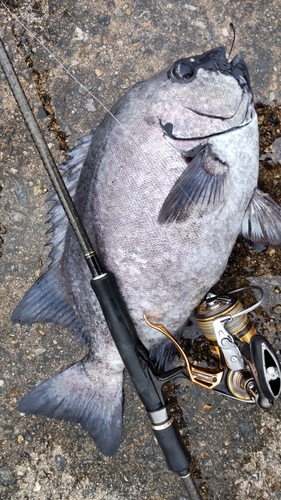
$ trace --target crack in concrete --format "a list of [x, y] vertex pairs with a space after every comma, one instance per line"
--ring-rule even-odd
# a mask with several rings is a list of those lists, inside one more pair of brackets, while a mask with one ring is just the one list
[[[49, 76], [49, 71], [45, 69], [44, 76], [34, 67], [34, 62], [32, 56], [33, 51], [29, 40], [26, 35], [18, 35], [14, 27], [12, 29], [12, 33], [17, 40], [18, 53], [24, 58], [27, 68], [32, 70], [31, 75], [34, 82], [38, 97], [49, 120], [48, 128], [54, 135], [59, 147], [62, 151], [68, 151], [69, 149], [66, 133], [62, 131], [57, 122], [55, 110], [51, 102], [51, 98], [47, 91], [46, 82]], [[25, 43], [28, 47], [26, 49]]]

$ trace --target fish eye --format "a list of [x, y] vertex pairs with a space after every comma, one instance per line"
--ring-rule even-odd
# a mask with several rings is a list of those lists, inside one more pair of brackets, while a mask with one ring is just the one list
[[173, 77], [177, 80], [188, 80], [193, 74], [193, 68], [187, 64], [182, 62], [180, 63], [178, 63], [172, 68], [171, 73]]

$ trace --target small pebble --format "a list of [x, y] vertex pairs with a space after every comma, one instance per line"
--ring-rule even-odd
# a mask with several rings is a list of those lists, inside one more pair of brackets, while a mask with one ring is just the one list
[[78, 40], [83, 40], [84, 38], [84, 34], [82, 30], [78, 27], [76, 27], [75, 30], [75, 39]]
[[21, 477], [25, 476], [26, 472], [27, 472], [27, 468], [24, 466], [18, 466], [17, 469], [17, 475]]
[[27, 189], [26, 189], [25, 185], [17, 184], [19, 185], [15, 186], [14, 191], [16, 198], [20, 206], [27, 206], [29, 201]]
[[31, 458], [29, 454], [23, 450], [24, 451], [21, 451], [19, 456], [24, 459], [26, 459], [30, 460]]
[[231, 465], [232, 468], [236, 470], [237, 470], [241, 468], [241, 464], [240, 466], [239, 462], [232, 462]]
[[87, 88], [84, 84], [83, 87], [81, 84], [78, 90], [79, 94], [83, 96], [85, 96], [88, 92], [89, 89], [90, 91], [91, 86], [89, 86], [88, 90]]
[[273, 310], [274, 313], [277, 314], [281, 314], [281, 305], [279, 304], [275, 306]]
[[28, 442], [32, 442], [33, 440], [33, 438], [29, 431], [26, 431], [24, 434], [24, 440]]
[[210, 459], [206, 461], [204, 465], [207, 467], [212, 467], [213, 465], [213, 463], [211, 459]]
[[8, 467], [1, 467], [0, 470], [0, 482], [5, 486], [7, 486], [13, 484], [16, 480], [16, 479], [13, 475], [11, 469]]
[[243, 421], [245, 422], [241, 422], [238, 424], [238, 428], [242, 436], [244, 437], [250, 434], [254, 434], [255, 432], [255, 428], [252, 422], [251, 422]]
[[15, 222], [22, 222], [24, 219], [25, 218], [23, 214], [18, 212], [13, 212], [11, 215], [12, 220]]
[[239, 484], [245, 480], [241, 477], [242, 478], [240, 478], [236, 480], [235, 480], [234, 484], [236, 485]]
[[33, 490], [35, 493], [40, 491], [41, 490], [41, 486], [39, 482], [36, 482], [34, 487]]
[[41, 348], [34, 349], [34, 351], [33, 351], [36, 356], [44, 353], [45, 351], [46, 353], [46, 349], [41, 347]]
[[198, 9], [194, 6], [190, 4], [185, 4], [184, 7], [185, 8], [191, 11], [194, 11]]
[[84, 498], [95, 498], [95, 494], [96, 490], [94, 488], [90, 487], [88, 487], [82, 494]]
[[61, 455], [56, 455], [55, 460], [56, 469], [59, 471], [60, 471], [64, 470], [67, 465], [67, 460]]

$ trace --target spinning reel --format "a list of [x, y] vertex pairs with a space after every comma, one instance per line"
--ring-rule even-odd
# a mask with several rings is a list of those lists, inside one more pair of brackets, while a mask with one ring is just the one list
[[[162, 382], [179, 377], [186, 377], [195, 384], [210, 390], [215, 390], [240, 401], [255, 403], [264, 409], [269, 409], [281, 394], [281, 367], [276, 353], [266, 338], [258, 334], [250, 319], [248, 314], [262, 303], [263, 290], [256, 286], [249, 286], [232, 291], [227, 294], [220, 296], [208, 293], [204, 300], [197, 308], [194, 314], [195, 321], [201, 329], [208, 343], [212, 355], [218, 359], [218, 365], [214, 368], [200, 367], [189, 362], [188, 358], [179, 344], [164, 325], [152, 323], [144, 316], [145, 321], [152, 327], [160, 331], [171, 340], [178, 350], [184, 361], [184, 367], [173, 369], [157, 379]], [[237, 297], [238, 293], [248, 289], [257, 290], [260, 295], [259, 301], [245, 310]]]

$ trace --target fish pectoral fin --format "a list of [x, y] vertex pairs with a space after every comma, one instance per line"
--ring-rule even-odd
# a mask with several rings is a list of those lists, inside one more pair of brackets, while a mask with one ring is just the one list
[[18, 405], [18, 410], [22, 413], [43, 415], [52, 418], [78, 423], [90, 434], [97, 446], [104, 455], [111, 456], [115, 454], [120, 444], [122, 428], [123, 371], [115, 371], [108, 376], [104, 375], [105, 367], [101, 370], [100, 366], [86, 357], [81, 362], [77, 363], [55, 376], [41, 383], [21, 399]]
[[245, 239], [255, 243], [279, 247], [281, 244], [281, 207], [265, 193], [256, 188], [249, 203], [244, 216], [242, 224], [242, 234]]
[[[182, 174], [175, 183], [165, 200], [159, 213], [158, 220], [160, 224], [185, 221], [195, 207], [200, 213], [207, 209], [211, 209], [224, 201], [225, 197], [227, 179], [228, 165], [217, 156], [209, 143], [191, 150], [191, 156], [187, 152], [182, 158], [188, 165]], [[192, 151], [196, 151], [195, 157], [192, 156]]]

